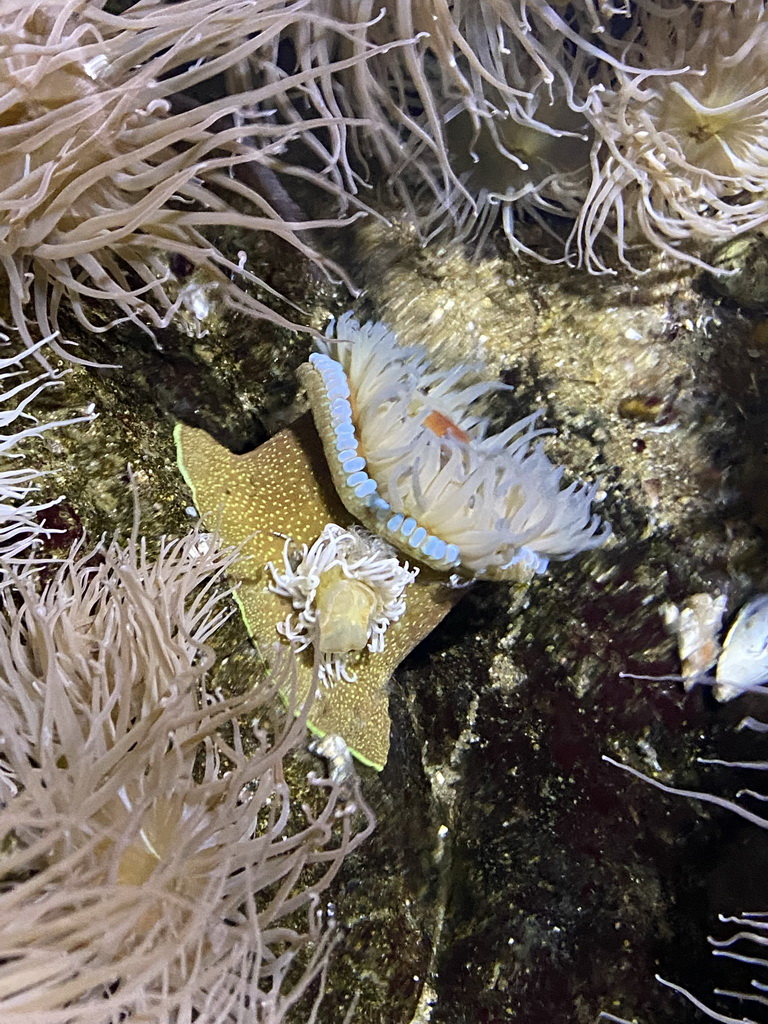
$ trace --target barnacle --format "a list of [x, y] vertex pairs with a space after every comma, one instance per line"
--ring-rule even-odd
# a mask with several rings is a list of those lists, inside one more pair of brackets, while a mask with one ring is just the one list
[[489, 421], [477, 407], [496, 384], [466, 382], [467, 368], [460, 366], [446, 372], [431, 367], [423, 349], [402, 346], [383, 323], [361, 325], [348, 313], [329, 328], [327, 339], [299, 372], [308, 394], [338, 492], [350, 512], [372, 530], [413, 557], [441, 571], [456, 571], [469, 578], [525, 580], [546, 570], [550, 558], [565, 559], [603, 543], [611, 531], [590, 509], [598, 487], [575, 482], [561, 490], [562, 468], [555, 468], [535, 441], [544, 431], [536, 428], [536, 412], [496, 434], [489, 433]]
[[[714, 697], [720, 702], [727, 702], [768, 683], [768, 595], [758, 595], [741, 607], [721, 646], [718, 639], [727, 603], [725, 595], [711, 596], [702, 592], [687, 598], [680, 609], [673, 605], [667, 606], [664, 613], [666, 623], [670, 631], [677, 634], [682, 673], [680, 677], [672, 675], [663, 678], [682, 681], [687, 690], [698, 684], [711, 684]], [[654, 679], [654, 676], [637, 676], [641, 679]], [[709, 672], [714, 668], [714, 681]]]

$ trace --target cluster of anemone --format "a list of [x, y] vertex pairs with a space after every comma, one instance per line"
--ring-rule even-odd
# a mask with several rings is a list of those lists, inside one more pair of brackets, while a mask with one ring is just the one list
[[293, 806], [282, 763], [304, 733], [304, 717], [272, 730], [265, 711], [279, 683], [290, 683], [290, 663], [275, 663], [273, 683], [225, 701], [209, 693], [205, 683], [215, 657], [206, 644], [227, 616], [220, 577], [233, 559], [198, 534], [161, 543], [159, 558], [150, 560], [143, 544], [101, 544], [91, 553], [74, 550], [41, 585], [32, 573], [6, 574], [0, 592], [0, 877], [0, 1017], [76, 1024], [131, 1019], [279, 1024], [298, 1000], [315, 998], [308, 987], [324, 970], [334, 939], [319, 908], [319, 896], [371, 823], [351, 789], [315, 779], [303, 810]]
[[[767, 16], [758, 0], [610, 4], [499, 3], [495, 0], [400, 0], [384, 7], [375, 0], [183, 0], [170, 6], [159, 0], [131, 5], [122, 15], [108, 14], [103, 0], [4, 0], [0, 6], [0, 262], [9, 297], [8, 321], [29, 345], [59, 328], [62, 303], [91, 331], [106, 328], [103, 307], [150, 330], [166, 325], [182, 309], [191, 320], [204, 319], [214, 295], [236, 308], [286, 324], [248, 260], [223, 251], [207, 232], [226, 228], [270, 234], [304, 258], [333, 266], [314, 246], [314, 229], [346, 223], [345, 215], [305, 218], [287, 188], [292, 175], [330, 192], [343, 204], [356, 204], [363, 186], [385, 179], [425, 239], [444, 232], [480, 242], [499, 220], [513, 248], [605, 270], [611, 265], [598, 240], [610, 235], [625, 263], [629, 244], [643, 240], [694, 261], [696, 245], [761, 226], [766, 220], [765, 56]], [[228, 91], [217, 100], [209, 97], [223, 77]]]
[[[375, 1], [317, 0], [318, 21], [288, 26], [296, 67], [308, 73], [345, 54], [362, 58], [335, 74], [336, 88], [323, 87], [329, 109], [360, 121], [345, 128], [347, 145], [336, 164], [348, 190], [379, 177], [386, 179], [424, 239], [441, 232], [478, 243], [500, 221], [513, 249], [606, 271], [615, 261], [600, 238], [613, 239], [619, 261], [632, 265], [628, 248], [645, 241], [685, 260], [701, 261], [697, 246], [761, 226], [768, 215], [766, 200], [766, 14], [759, 0], [703, 0], [699, 3], [572, 3], [565, 8], [543, 1], [501, 4], [493, 0], [400, 0], [384, 7]], [[363, 36], [328, 28], [345, 20], [367, 25]], [[295, 106], [283, 96], [280, 100], [295, 118]]]
[[[328, 123], [321, 115], [299, 124], [278, 124], [272, 116], [277, 95], [307, 86], [308, 74], [259, 84], [249, 90], [201, 101], [191, 91], [212, 90], [216, 79], [287, 31], [291, 23], [307, 15], [302, 0], [183, 0], [170, 6], [158, 0], [136, 4], [119, 16], [104, 11], [105, 0], [1, 0], [0, 21], [0, 267], [8, 293], [8, 321], [30, 348], [37, 336], [51, 336], [58, 330], [63, 303], [89, 331], [104, 331], [109, 311], [148, 330], [163, 326], [187, 305], [190, 318], [204, 318], [213, 295], [247, 313], [287, 323], [257, 292], [262, 284], [245, 258], [226, 253], [206, 234], [210, 228], [265, 233], [293, 248], [297, 257], [323, 262], [310, 243], [311, 232], [329, 221], [306, 219], [287, 194], [277, 172], [291, 173], [281, 156], [292, 141]], [[322, 170], [297, 172], [328, 189]]]
[[249, 453], [234, 455], [203, 430], [179, 424], [174, 431], [180, 467], [201, 516], [241, 553], [232, 573], [239, 604], [251, 636], [259, 650], [270, 652], [280, 636], [296, 657], [302, 693], [314, 688], [319, 696], [307, 725], [317, 734], [340, 736], [359, 760], [380, 770], [387, 763], [390, 735], [387, 684], [398, 665], [446, 615], [472, 581], [482, 579], [525, 583], [546, 570], [550, 559], [566, 559], [602, 545], [611, 530], [593, 510], [599, 484], [563, 481], [564, 469], [553, 464], [542, 449], [536, 412], [497, 432], [492, 429], [490, 393], [502, 386], [480, 379], [479, 367], [434, 365], [423, 348], [403, 345], [385, 323], [359, 323], [351, 312], [334, 321], [298, 373], [312, 410]]

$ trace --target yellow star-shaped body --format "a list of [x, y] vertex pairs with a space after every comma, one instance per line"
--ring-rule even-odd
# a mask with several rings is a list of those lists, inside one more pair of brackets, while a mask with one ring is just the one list
[[[219, 534], [225, 544], [240, 547], [240, 556], [230, 572], [244, 621], [259, 651], [267, 660], [279, 638], [277, 626], [291, 611], [291, 601], [269, 590], [268, 562], [282, 566], [286, 538], [299, 546], [313, 544], [329, 522], [346, 528], [355, 522], [338, 498], [311, 418], [308, 414], [252, 452], [236, 456], [203, 431], [180, 424], [174, 429], [179, 465], [199, 511], [210, 528]], [[310, 729], [319, 736], [340, 735], [357, 759], [380, 771], [388, 757], [390, 725], [387, 684], [396, 666], [436, 626], [462, 593], [447, 587], [443, 581], [425, 569], [407, 589], [405, 614], [388, 628], [383, 652], [374, 654], [366, 650], [349, 657], [347, 665], [357, 675], [354, 683], [343, 679], [322, 689], [311, 710]], [[317, 682], [311, 648], [297, 655], [299, 708]]]

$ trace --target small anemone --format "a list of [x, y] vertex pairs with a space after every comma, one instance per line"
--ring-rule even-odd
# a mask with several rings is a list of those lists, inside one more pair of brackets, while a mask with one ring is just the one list
[[278, 628], [298, 652], [314, 644], [320, 656], [320, 674], [324, 681], [332, 682], [340, 678], [354, 680], [354, 673], [347, 667], [347, 655], [365, 648], [374, 653], [382, 652], [388, 628], [400, 619], [406, 608], [405, 589], [415, 579], [418, 572], [400, 564], [392, 547], [381, 539], [360, 528], [345, 529], [333, 523], [326, 525], [319, 537], [310, 547], [303, 544], [297, 554], [291, 551], [291, 541], [286, 541], [283, 573], [271, 563], [267, 566], [273, 578], [269, 589], [290, 599], [297, 614], [288, 616]]
[[524, 579], [546, 570], [550, 558], [565, 559], [602, 544], [611, 532], [590, 509], [599, 485], [574, 482], [561, 490], [563, 467], [555, 467], [534, 441], [546, 431], [536, 428], [537, 411], [498, 433], [491, 433], [481, 402], [500, 384], [467, 382], [473, 367], [458, 366], [448, 371], [433, 368], [421, 347], [402, 347], [384, 323], [359, 324], [349, 312], [329, 327], [322, 349], [300, 369], [339, 495], [352, 515], [400, 549], [440, 571], [456, 571], [469, 578]]

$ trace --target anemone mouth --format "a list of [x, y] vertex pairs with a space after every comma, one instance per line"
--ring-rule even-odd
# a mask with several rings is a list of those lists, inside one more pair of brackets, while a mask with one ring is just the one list
[[456, 572], [467, 578], [524, 580], [545, 571], [551, 558], [564, 559], [603, 543], [611, 531], [590, 509], [598, 486], [575, 482], [561, 490], [562, 468], [554, 467], [535, 440], [547, 431], [537, 427], [538, 411], [492, 435], [481, 405], [490, 392], [504, 387], [494, 383], [468, 383], [472, 367], [461, 366], [445, 371], [433, 368], [421, 347], [403, 347], [383, 323], [359, 324], [349, 312], [328, 327], [327, 339], [300, 369], [336, 488], [348, 511], [372, 531], [409, 556], [441, 572]]

